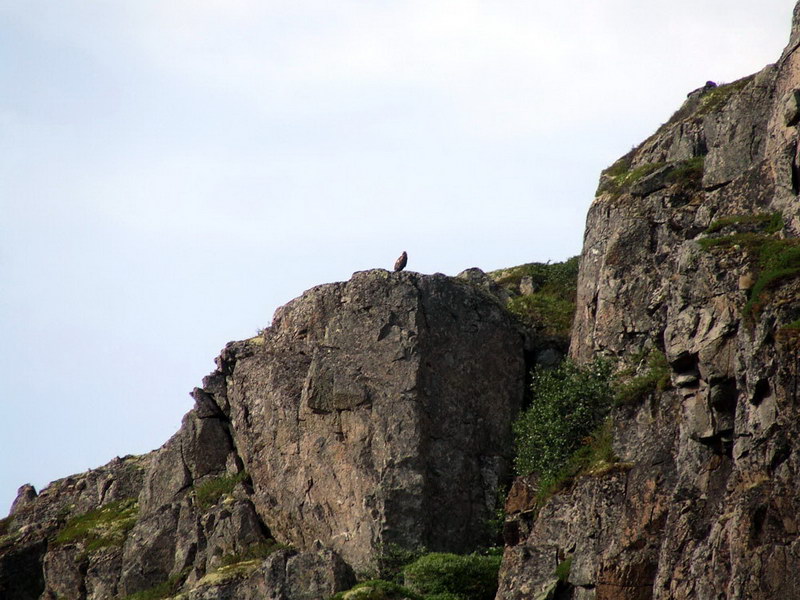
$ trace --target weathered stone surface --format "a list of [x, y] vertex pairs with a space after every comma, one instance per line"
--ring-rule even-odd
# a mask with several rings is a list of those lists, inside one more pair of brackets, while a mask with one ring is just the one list
[[205, 391], [229, 416], [236, 445], [255, 486], [254, 503], [275, 537], [304, 550], [318, 541], [340, 553], [353, 567], [369, 568], [382, 544], [459, 551], [474, 549], [486, 533], [474, 525], [491, 514], [499, 481], [508, 475], [511, 453], [510, 426], [524, 396], [524, 337], [499, 303], [474, 286], [440, 275], [426, 276], [377, 270], [355, 274], [349, 282], [317, 287], [277, 311], [272, 326], [260, 337], [228, 346], [218, 361], [219, 369], [205, 381]]
[[[757, 599], [800, 597], [797, 515], [800, 504], [800, 464], [798, 387], [800, 339], [785, 327], [799, 317], [800, 278], [790, 274], [772, 284], [757, 303], [747, 303], [763, 269], [757, 252], [748, 251], [747, 240], [798, 238], [798, 131], [787, 117], [787, 99], [800, 85], [800, 55], [796, 50], [800, 28], [798, 3], [792, 41], [780, 62], [738, 82], [692, 95], [671, 121], [623, 159], [630, 170], [665, 164], [638, 182], [614, 189], [614, 172], [606, 175], [588, 216], [578, 287], [578, 306], [570, 354], [584, 362], [601, 353], [626, 361], [648, 349], [662, 349], [670, 363], [673, 387], [636, 406], [616, 408], [614, 450], [632, 469], [583, 480], [549, 500], [536, 515], [519, 507], [526, 497], [518, 483], [507, 507], [518, 510], [506, 525], [507, 546], [498, 598], [536, 598], [554, 589], [556, 557], [573, 556], [568, 588], [559, 591], [580, 599]], [[777, 213], [784, 215], [781, 231], [773, 234], [741, 216]], [[704, 156], [702, 180], [680, 180], [681, 161]], [[736, 235], [726, 245], [703, 248], [701, 239]], [[731, 224], [708, 228], [726, 216]]]
[[[485, 522], [493, 512], [499, 483], [508, 478], [511, 454], [510, 427], [524, 395], [526, 336], [495, 294], [500, 288], [477, 270], [469, 280], [379, 270], [355, 274], [350, 282], [318, 286], [276, 312], [273, 325], [259, 337], [228, 345], [218, 360], [219, 368], [194, 390], [195, 408], [186, 415], [179, 431], [163, 446], [147, 456], [118, 459], [99, 469], [54, 482], [38, 495], [30, 485], [21, 487], [13, 514], [0, 531], [0, 596], [49, 600], [65, 597], [98, 600], [126, 596], [169, 581], [189, 599], [318, 600], [353, 585], [353, 568], [371, 569], [384, 544], [467, 552], [486, 540]], [[122, 510], [118, 501], [127, 499], [136, 514], [113, 541], [93, 546], [89, 533], [58, 542], [58, 535], [72, 519], [99, 509]], [[274, 537], [294, 547], [259, 559]]]

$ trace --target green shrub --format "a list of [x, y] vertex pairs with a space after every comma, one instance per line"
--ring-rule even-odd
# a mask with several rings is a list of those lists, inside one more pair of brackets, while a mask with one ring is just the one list
[[379, 580], [402, 581], [402, 573], [404, 568], [428, 552], [424, 548], [408, 549], [396, 544], [383, 544], [380, 548], [377, 558], [378, 576]]
[[198, 505], [202, 510], [206, 510], [218, 503], [223, 496], [231, 494], [238, 483], [244, 481], [248, 478], [248, 474], [244, 471], [236, 474], [226, 475], [203, 481], [194, 488], [194, 490]]
[[565, 360], [558, 368], [547, 370], [539, 368], [534, 371], [532, 387], [533, 396], [531, 405], [520, 415], [514, 424], [516, 448], [515, 467], [518, 475], [538, 474], [540, 478], [554, 477], [565, 465], [570, 456], [581, 446], [585, 439], [602, 423], [610, 408], [613, 395], [610, 384], [611, 366], [607, 361], [597, 360], [584, 367]]
[[536, 294], [519, 296], [510, 300], [507, 307], [509, 311], [518, 316], [522, 321], [531, 326], [540, 328], [546, 335], [557, 335], [568, 337], [571, 330], [575, 309], [575, 303], [549, 295], [540, 293]]
[[649, 394], [657, 390], [662, 391], [668, 388], [671, 383], [671, 372], [669, 364], [663, 352], [656, 350], [652, 350], [647, 358], [646, 370], [642, 373], [633, 377], [618, 387], [614, 399], [614, 404], [618, 406], [623, 405], [632, 405], [640, 402]]
[[63, 544], [79, 542], [85, 544], [85, 552], [91, 553], [101, 548], [111, 546], [120, 546], [125, 540], [129, 531], [135, 525], [138, 514], [138, 502], [134, 498], [130, 498], [108, 503], [94, 510], [70, 519], [58, 533], [55, 540], [59, 544]]
[[405, 584], [409, 589], [428, 598], [433, 595], [449, 594], [464, 600], [493, 600], [497, 591], [498, 574], [501, 560], [500, 556], [459, 555], [444, 553], [431, 553], [421, 557], [404, 569]]
[[374, 579], [357, 584], [349, 590], [337, 593], [330, 600], [427, 600], [408, 589], [396, 583], [379, 579]]

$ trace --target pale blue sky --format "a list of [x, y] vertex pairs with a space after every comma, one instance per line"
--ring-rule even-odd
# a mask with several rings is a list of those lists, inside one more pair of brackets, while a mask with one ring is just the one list
[[213, 368], [213, 359], [228, 340], [248, 337], [269, 323], [274, 309], [315, 284], [346, 279], [356, 270], [390, 266], [403, 248], [409, 252], [409, 270], [454, 274], [473, 265], [488, 270], [533, 261], [560, 260], [579, 253], [585, 217], [600, 171], [663, 123], [691, 90], [708, 80], [731, 81], [776, 60], [788, 39], [793, 0], [610, 0], [606, 1], [438, 0], [387, 2], [296, 0], [118, 0], [0, 0], [0, 326], [2, 333], [0, 513], [5, 513], [19, 485], [29, 481], [39, 489], [51, 480], [103, 464], [115, 456], [149, 451], [167, 441], [192, 403], [187, 393]]

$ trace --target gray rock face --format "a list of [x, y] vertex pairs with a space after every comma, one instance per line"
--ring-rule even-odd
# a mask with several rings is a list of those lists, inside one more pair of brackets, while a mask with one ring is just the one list
[[391, 545], [467, 552], [486, 539], [485, 522], [493, 512], [499, 483], [508, 478], [512, 451], [510, 429], [525, 392], [524, 335], [499, 301], [477, 284], [452, 278], [377, 270], [355, 274], [349, 282], [318, 286], [276, 312], [273, 325], [256, 338], [229, 344], [217, 361], [218, 367], [193, 394], [196, 407], [186, 415], [179, 431], [163, 446], [147, 456], [116, 459], [104, 467], [55, 482], [37, 495], [31, 486], [21, 488], [11, 516], [0, 523], [0, 597], [51, 600], [66, 598], [105, 600], [124, 596], [161, 585], [189, 600], [253, 599], [320, 600], [354, 584], [354, 570], [373, 570], [378, 554]]
[[221, 356], [218, 371], [206, 380], [204, 390], [229, 416], [237, 446], [253, 480], [258, 511], [276, 537], [303, 550], [318, 541], [337, 551], [356, 569], [372, 569], [376, 553], [386, 544], [464, 552], [478, 545], [486, 533], [474, 525], [491, 514], [499, 481], [508, 475], [511, 454], [510, 425], [523, 399], [525, 370], [522, 334], [501, 306], [476, 287], [441, 275], [427, 276], [378, 270], [355, 274], [349, 282], [317, 287], [277, 311], [273, 324], [263, 336], [228, 346]]
[[[791, 324], [800, 316], [800, 262], [790, 257], [800, 231], [798, 134], [792, 101], [800, 83], [800, 55], [789, 47], [779, 63], [740, 81], [691, 96], [668, 124], [602, 175], [600, 192], [589, 210], [578, 287], [578, 306], [570, 354], [582, 362], [602, 353], [625, 361], [645, 349], [662, 349], [670, 365], [673, 388], [615, 411], [615, 451], [627, 468], [577, 482], [570, 490], [554, 497], [535, 516], [533, 500], [523, 501], [506, 527], [509, 534], [498, 599], [537, 598], [561, 585], [561, 591], [579, 599], [758, 599], [800, 597], [800, 538], [798, 532], [800, 453], [797, 385], [800, 338]], [[568, 586], [555, 583], [555, 564], [572, 556]], [[775, 264], [785, 267], [780, 276], [761, 286]], [[778, 232], [766, 224], [775, 212], [782, 214]], [[781, 255], [781, 262], [769, 263], [765, 257]], [[795, 20], [793, 44], [800, 26]]]

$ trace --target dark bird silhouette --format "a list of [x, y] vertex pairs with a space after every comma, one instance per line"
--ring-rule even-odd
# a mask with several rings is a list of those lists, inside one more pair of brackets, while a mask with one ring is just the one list
[[394, 271], [397, 272], [402, 271], [405, 267], [407, 263], [407, 255], [406, 251], [403, 251], [400, 257], [396, 261], [394, 265]]

